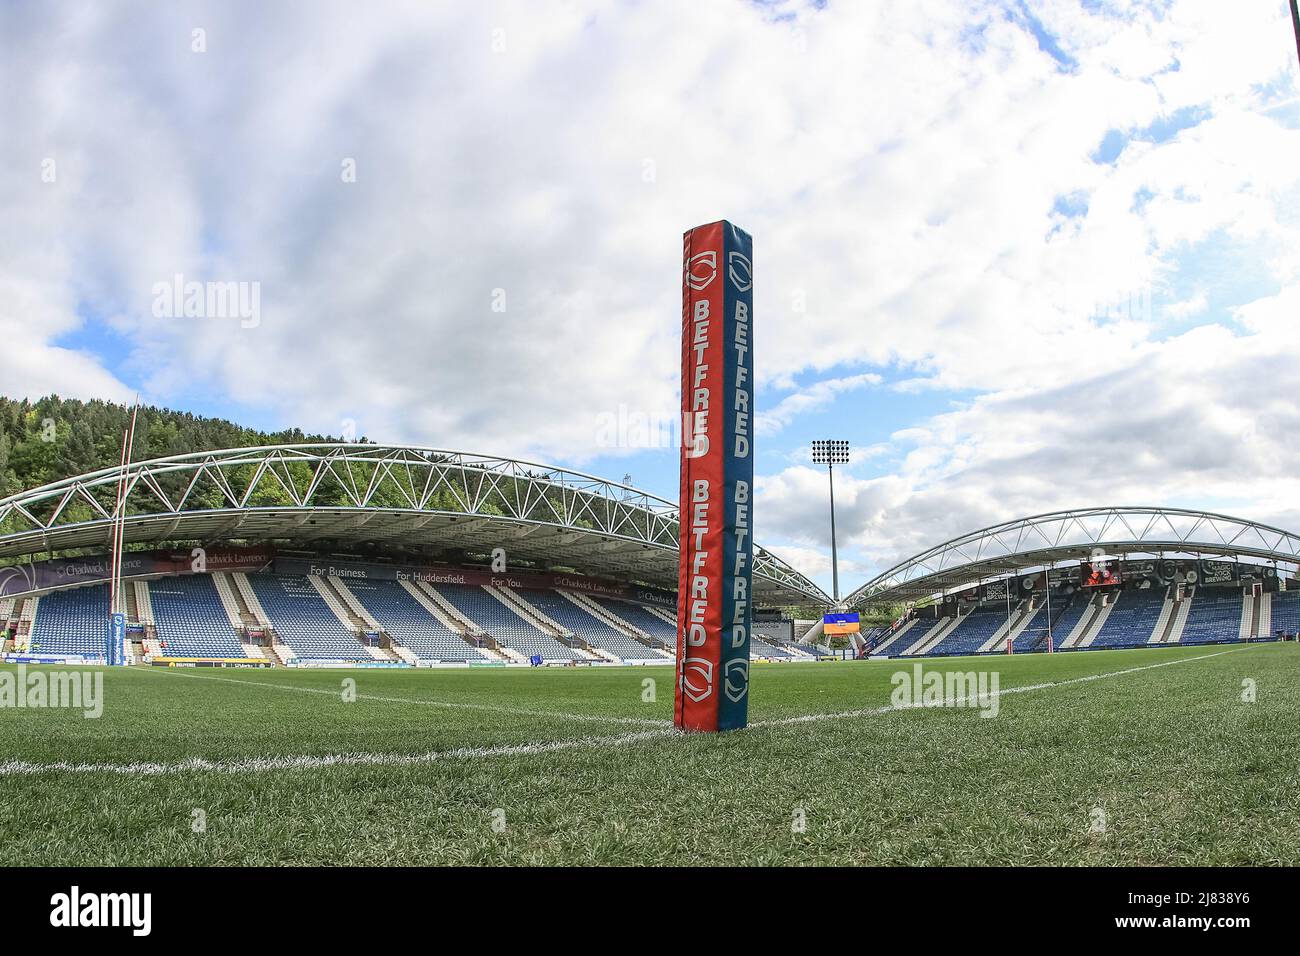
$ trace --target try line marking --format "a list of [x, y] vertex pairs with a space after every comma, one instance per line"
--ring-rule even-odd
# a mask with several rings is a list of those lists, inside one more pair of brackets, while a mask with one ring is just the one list
[[[161, 776], [193, 772], [238, 773], [328, 768], [335, 766], [414, 766], [468, 759], [479, 759], [503, 756], [530, 756], [577, 749], [622, 746], [656, 739], [687, 736], [672, 726], [661, 727], [613, 736], [590, 736], [538, 743], [457, 748], [420, 754], [352, 753], [329, 755], [288, 755], [216, 761], [196, 757], [172, 762], [89, 763], [68, 762], [36, 763], [15, 760], [0, 762], [0, 777], [37, 775], [46, 773], [111, 774], [130, 776]], [[1062, 680], [1000, 689], [995, 696], [1004, 696], [1113, 678], [1164, 667], [1204, 660], [1247, 649], [1233, 649]], [[804, 723], [880, 715], [896, 710], [951, 706], [952, 700], [937, 704], [913, 704], [901, 707], [890, 705], [874, 708], [773, 719], [751, 723], [748, 729], [761, 729]], [[181, 675], [198, 679], [221, 680], [276, 689], [334, 694], [335, 692], [230, 679]], [[425, 704], [440, 703], [416, 699], [392, 698], [394, 702]], [[601, 722], [608, 719], [586, 715]]]

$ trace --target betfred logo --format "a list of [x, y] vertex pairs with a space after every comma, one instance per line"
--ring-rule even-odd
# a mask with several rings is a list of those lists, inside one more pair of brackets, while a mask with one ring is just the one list
[[687, 268], [688, 286], [695, 291], [703, 291], [713, 282], [717, 272], [717, 255], [716, 250], [707, 250], [688, 259]]
[[731, 282], [739, 292], [748, 292], [752, 286], [752, 270], [750, 260], [741, 253], [732, 251], [728, 256], [728, 269]]
[[683, 660], [681, 679], [681, 687], [687, 698], [693, 702], [698, 703], [711, 696], [713, 689], [713, 662], [707, 659], [695, 657], [688, 657]]
[[728, 661], [724, 668], [724, 691], [728, 699], [734, 703], [738, 702], [747, 696], [749, 672], [749, 661], [738, 658]]

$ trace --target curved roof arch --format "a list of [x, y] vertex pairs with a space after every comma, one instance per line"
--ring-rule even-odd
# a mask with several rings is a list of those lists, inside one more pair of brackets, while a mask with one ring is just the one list
[[1080, 509], [1037, 515], [995, 525], [959, 536], [899, 563], [852, 592], [845, 600], [847, 607], [914, 601], [951, 589], [1029, 569], [1071, 560], [1086, 560], [1098, 549], [1109, 555], [1138, 554], [1178, 554], [1260, 558], [1300, 566], [1300, 535], [1245, 519], [1210, 512], [1173, 508], [1121, 506]]
[[[307, 547], [389, 549], [411, 555], [504, 548], [509, 559], [543, 561], [599, 576], [618, 575], [673, 589], [677, 584], [678, 512], [676, 504], [631, 487], [577, 471], [522, 460], [418, 446], [347, 443], [305, 443], [196, 452], [132, 463], [126, 470], [124, 540], [129, 544], [224, 540], [283, 541]], [[40, 486], [0, 500], [0, 558], [108, 546], [123, 468], [112, 467]], [[764, 603], [832, 603], [813, 581], [755, 544], [755, 598]]]

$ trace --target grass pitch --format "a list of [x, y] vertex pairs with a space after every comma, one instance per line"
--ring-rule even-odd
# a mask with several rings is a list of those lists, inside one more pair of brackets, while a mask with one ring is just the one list
[[[79, 711], [0, 709], [0, 863], [8, 865], [399, 864], [1300, 864], [1300, 817], [1296, 810], [1300, 647], [1259, 645], [926, 660], [926, 671], [998, 671], [999, 714], [987, 720], [976, 709], [936, 708], [875, 712], [890, 703], [891, 675], [912, 665], [890, 661], [754, 666], [751, 687], [751, 729], [726, 735], [679, 735], [671, 730], [672, 672], [669, 667], [578, 670], [266, 671], [123, 669], [105, 673], [103, 717], [87, 721]], [[343, 700], [344, 679], [356, 681], [357, 700]], [[1255, 702], [1242, 700], [1245, 679], [1255, 682]]]

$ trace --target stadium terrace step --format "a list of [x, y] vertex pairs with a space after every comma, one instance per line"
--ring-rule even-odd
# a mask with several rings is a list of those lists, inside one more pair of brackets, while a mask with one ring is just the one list
[[366, 622], [345, 604], [331, 580], [327, 577], [315, 575], [307, 575], [305, 579], [318, 594], [342, 626], [355, 635], [366, 629]]
[[489, 656], [461, 631], [428, 595], [408, 581], [361, 580], [357, 578], [347, 587], [351, 595], [390, 643], [390, 649], [402, 658], [434, 662], [459, 662], [481, 660]]
[[[1198, 588], [1190, 588], [1182, 600], [1176, 602], [1176, 609], [1171, 616], [1160, 636], [1160, 643], [1173, 644], [1181, 642], [1184, 630], [1196, 598]], [[1238, 607], [1236, 616], [1239, 623], [1240, 611]], [[1154, 636], [1157, 631], [1152, 631]], [[1166, 598], [1167, 603], [1170, 598]]]
[[267, 611], [276, 634], [298, 658], [306, 660], [346, 661], [367, 660], [370, 656], [355, 631], [340, 619], [318, 586], [312, 583], [316, 579], [299, 576], [259, 573], [248, 577], [248, 581], [262, 607]]
[[126, 615], [126, 621], [139, 623], [141, 619], [136, 600], [136, 590], [133, 586], [135, 582], [125, 582], [121, 590], [121, 595], [125, 606], [123, 610]]
[[242, 572], [232, 572], [229, 577], [244, 608], [253, 618], [253, 623], [265, 627], [271, 627], [272, 623], [266, 611], [263, 607], [246, 574]]
[[1242, 612], [1239, 622], [1238, 635], [1238, 640], [1246, 640], [1259, 633], [1258, 625], [1260, 618], [1260, 606], [1263, 593], [1255, 595], [1247, 590], [1243, 591]]
[[396, 644], [391, 648], [396, 658], [405, 662], [413, 666], [417, 666], [419, 662], [419, 658], [409, 649], [399, 644]]
[[1199, 586], [1195, 589], [1192, 599], [1184, 602], [1187, 607], [1187, 614], [1177, 642], [1186, 645], [1220, 643], [1232, 639], [1242, 640], [1242, 618], [1249, 620], [1254, 602], [1253, 595], [1244, 596], [1240, 588], [1223, 588]]
[[37, 595], [22, 599], [22, 605], [19, 612], [19, 620], [20, 626], [26, 625], [26, 628], [20, 633], [30, 633], [30, 627], [35, 620], [41, 599], [41, 596]]
[[622, 633], [648, 646], [653, 646], [654, 640], [648, 633], [616, 615], [613, 611], [599, 604], [585, 594], [557, 589], [558, 594], [572, 602], [592, 616]]
[[268, 658], [280, 666], [287, 666], [297, 658], [290, 646], [276, 640], [273, 631], [268, 630], [268, 638], [270, 642], [265, 647]]
[[484, 585], [485, 590], [506, 604], [522, 617], [542, 630], [547, 631], [557, 638], [564, 638], [574, 633], [571, 629], [563, 626], [523, 596], [519, 590], [506, 586]]
[[986, 653], [998, 650], [1005, 650], [1008, 639], [1014, 643], [1015, 638], [1028, 624], [1037, 612], [1032, 596], [1017, 604], [1010, 614], [984, 643], [977, 649], [977, 653]]
[[1166, 591], [1156, 588], [1123, 591], [1111, 590], [1107, 592], [1108, 602], [1089, 632], [1080, 643], [1079, 647], [1126, 647], [1145, 646], [1149, 642], [1167, 599]]
[[1163, 643], [1167, 640], [1173, 621], [1177, 613], [1179, 605], [1174, 599], [1174, 589], [1167, 589], [1165, 601], [1160, 614], [1148, 640], [1151, 644]]
[[675, 655], [676, 645], [676, 618], [659, 613], [659, 609], [629, 601], [601, 596], [589, 596], [587, 600], [607, 611], [619, 620], [629, 623], [649, 638], [652, 647], [662, 653], [667, 653], [671, 656]]
[[404, 580], [398, 583], [425, 611], [448, 631], [466, 639], [468, 632], [475, 630], [472, 623], [458, 614], [452, 615], [441, 596], [427, 588], [423, 588]]
[[640, 660], [659, 659], [660, 655], [627, 626], [619, 627], [607, 620], [611, 615], [593, 602], [582, 600], [582, 596], [564, 590], [527, 588], [516, 591], [516, 595], [548, 618], [592, 652], [611, 656], [616, 660]]
[[645, 605], [646, 610], [653, 614], [672, 626], [675, 634], [677, 623], [675, 615], [665, 609], [650, 605]]
[[437, 607], [429, 610], [452, 630], [468, 635], [482, 634], [484, 629], [463, 613], [443, 594], [432, 583], [416, 581], [413, 587]]
[[884, 654], [914, 628], [919, 622], [920, 618], [911, 618], [899, 626], [879, 644], [873, 649], [871, 653], [879, 655]]
[[1271, 637], [1274, 633], [1273, 619], [1274, 595], [1270, 592], [1265, 592], [1261, 597], [1259, 612], [1257, 623], [1256, 636], [1263, 637]]
[[965, 617], [959, 607], [955, 616], [939, 618], [936, 624], [924, 634], [913, 644], [904, 651], [902, 656], [921, 656], [929, 652], [945, 639], [948, 634], [962, 623]]
[[585, 660], [584, 656], [526, 618], [507, 601], [486, 586], [459, 584], [438, 584], [437, 592], [474, 624], [478, 632], [490, 636], [500, 649], [508, 646], [521, 653], [525, 661], [532, 656], [539, 656], [545, 661]]
[[1065, 646], [1076, 648], [1089, 646], [1099, 635], [1119, 599], [1119, 593], [1100, 592], [1091, 597], [1088, 610], [1078, 624]]
[[246, 608], [238, 596], [229, 575], [221, 572], [216, 572], [211, 575], [214, 585], [231, 626], [238, 630], [242, 630], [249, 622], [245, 617]]
[[[1024, 613], [1015, 621], [999, 646], [995, 646], [994, 650], [1005, 650], [1005, 645], [1008, 640], [1014, 649], [1027, 650], [1042, 643], [1035, 639], [1038, 635], [1034, 633], [1028, 633], [1031, 626], [1041, 622], [1042, 636], [1045, 637], [1049, 606], [1053, 613], [1049, 616], [1054, 619], [1059, 616], [1060, 607], [1059, 602], [1055, 604], [1048, 594], [1032, 595], [1025, 603]], [[1022, 643], [1022, 635], [1025, 639]]]
[[1014, 652], [1023, 653], [1047, 650], [1049, 631], [1052, 636], [1052, 648], [1056, 649], [1060, 644], [1059, 634], [1068, 633], [1070, 617], [1077, 594], [1055, 594], [1048, 600], [1043, 600], [1043, 595], [1035, 595], [1037, 602], [1031, 615], [1011, 638]]
[[156, 623], [153, 611], [148, 582], [144, 580], [137, 580], [132, 583], [135, 594], [135, 600], [138, 616], [137, 620], [147, 629], [152, 628]]
[[953, 618], [943, 617], [928, 619], [922, 618], [905, 638], [890, 646], [888, 656], [894, 657], [901, 656], [909, 656], [914, 652], [918, 652], [935, 638], [937, 632], [945, 630], [954, 623]]
[[371, 631], [382, 631], [382, 626], [373, 618], [351, 590], [345, 580], [338, 576], [329, 576], [323, 580], [334, 592], [342, 603], [354, 625], [362, 630]]

